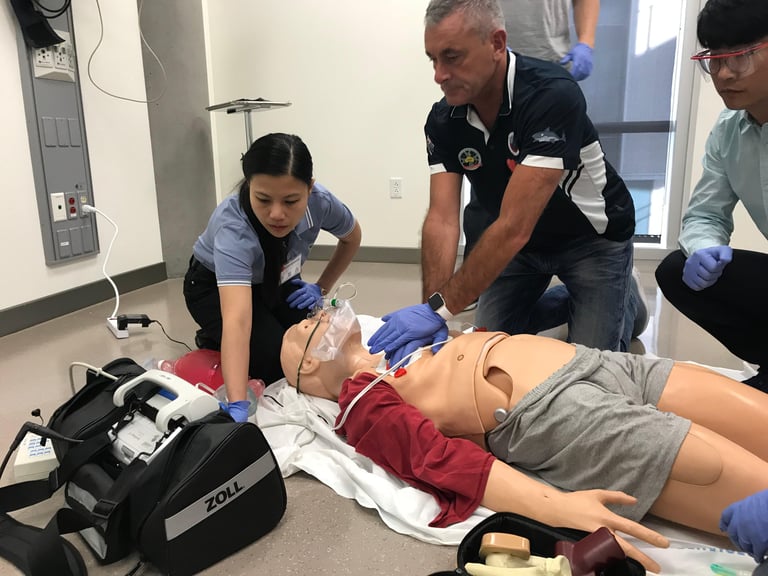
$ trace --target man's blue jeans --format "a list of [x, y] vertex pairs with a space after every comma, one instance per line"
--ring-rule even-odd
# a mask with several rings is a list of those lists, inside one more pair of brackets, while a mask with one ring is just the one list
[[[632, 238], [622, 243], [599, 238], [577, 239], [555, 251], [526, 251], [517, 255], [488, 289], [480, 296], [475, 323], [492, 331], [502, 331], [512, 334], [528, 333], [532, 334], [568, 323], [568, 341], [599, 349], [624, 351], [628, 349], [637, 309], [639, 295], [632, 280], [633, 252]], [[564, 285], [547, 290], [553, 276], [557, 276]]]

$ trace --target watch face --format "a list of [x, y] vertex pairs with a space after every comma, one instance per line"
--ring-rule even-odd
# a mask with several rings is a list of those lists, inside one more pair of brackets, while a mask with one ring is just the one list
[[439, 309], [444, 306], [444, 300], [441, 294], [435, 291], [428, 299], [428, 303], [430, 307], [433, 311], [437, 311]]

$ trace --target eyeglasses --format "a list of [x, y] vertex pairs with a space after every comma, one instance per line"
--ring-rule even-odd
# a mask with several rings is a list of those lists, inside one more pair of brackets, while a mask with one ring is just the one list
[[692, 60], [698, 61], [703, 71], [708, 74], [712, 75], [717, 74], [720, 70], [722, 65], [725, 65], [732, 73], [744, 76], [754, 72], [754, 63], [752, 57], [756, 52], [768, 47], [768, 41], [742, 49], [724, 53], [717, 53], [713, 54], [710, 49], [698, 53], [691, 57]]

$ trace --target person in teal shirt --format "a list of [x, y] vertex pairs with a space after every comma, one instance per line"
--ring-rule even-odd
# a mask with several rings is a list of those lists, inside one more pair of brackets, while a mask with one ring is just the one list
[[707, 49], [693, 57], [711, 78], [727, 109], [721, 113], [707, 140], [702, 175], [693, 192], [683, 219], [683, 226], [679, 241], [680, 249], [667, 256], [656, 269], [656, 279], [665, 297], [685, 315], [710, 333], [738, 357], [759, 366], [758, 374], [745, 382], [768, 393], [768, 346], [765, 341], [765, 331], [768, 324], [768, 300], [765, 295], [768, 278], [768, 255], [756, 251], [732, 249], [729, 244], [734, 227], [733, 208], [741, 202], [760, 231], [768, 238], [768, 44], [768, 3], [764, 0], [709, 0], [698, 17], [697, 33], [700, 44]]

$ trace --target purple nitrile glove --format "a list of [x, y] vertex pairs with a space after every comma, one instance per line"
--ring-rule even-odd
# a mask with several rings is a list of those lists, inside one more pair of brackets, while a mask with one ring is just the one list
[[683, 270], [683, 282], [690, 288], [695, 291], [699, 291], [714, 285], [721, 275], [726, 265], [731, 262], [733, 253], [729, 246], [711, 246], [713, 247], [703, 248], [694, 252], [686, 259]]
[[[384, 351], [386, 358], [390, 360], [390, 364], [394, 365], [408, 354], [414, 351], [419, 347], [444, 341], [448, 336], [448, 330], [444, 319], [431, 309], [429, 305], [425, 303], [404, 308], [382, 317], [384, 324], [374, 333], [368, 341], [371, 353], [375, 354]], [[433, 346], [433, 352], [437, 352], [440, 346]]]
[[299, 278], [294, 278], [291, 283], [300, 287], [290, 294], [286, 301], [291, 308], [306, 309], [310, 309], [322, 300], [322, 290], [318, 284], [312, 284], [305, 282]]
[[762, 562], [768, 550], [768, 490], [763, 490], [730, 505], [722, 513], [720, 521], [720, 530], [727, 533], [732, 542], [742, 550], [752, 556], [757, 563]]
[[220, 402], [219, 404], [222, 410], [228, 413], [235, 422], [246, 422], [248, 417], [248, 412], [251, 402], [248, 400], [240, 400], [242, 401], [226, 402], [228, 403]]
[[593, 49], [588, 45], [584, 43], [577, 43], [571, 49], [562, 59], [560, 62], [561, 65], [571, 64], [570, 72], [576, 81], [580, 81], [586, 78], [591, 74], [593, 67]]

